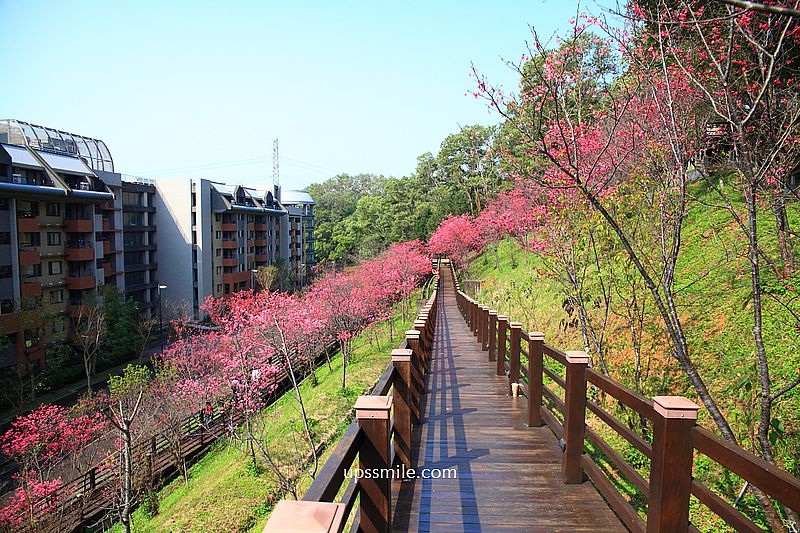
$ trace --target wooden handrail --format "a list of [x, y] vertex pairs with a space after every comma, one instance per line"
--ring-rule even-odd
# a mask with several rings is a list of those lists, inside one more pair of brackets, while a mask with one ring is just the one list
[[[373, 388], [370, 395], [360, 397], [355, 405], [355, 419], [338, 443], [302, 499], [305, 505], [316, 505], [321, 516], [330, 517], [330, 521], [326, 521], [324, 531], [342, 531], [349, 518], [353, 516], [353, 531], [387, 532], [391, 531], [391, 479], [359, 478], [350, 480], [339, 503], [334, 501], [341, 490], [348, 470], [352, 469], [357, 457], [359, 469], [394, 469], [398, 463], [411, 461], [411, 425], [418, 423], [419, 395], [422, 391], [432, 347], [439, 300], [439, 276], [435, 274], [431, 296], [421, 310], [413, 330], [409, 330], [398, 348], [392, 351], [392, 360]], [[298, 513], [282, 512], [270, 517], [263, 532], [278, 531], [296, 524]], [[290, 501], [284, 500], [278, 503], [284, 507], [293, 505]], [[314, 512], [314, 507], [306, 507], [303, 512]], [[360, 506], [354, 511], [357, 497]]]
[[[710, 510], [737, 531], [761, 531], [752, 520], [691, 476], [694, 450], [757, 487], [789, 509], [800, 510], [800, 480], [743, 448], [722, 439], [694, 423], [699, 407], [682, 397], [646, 398], [595, 370], [575, 363], [575, 355], [542, 343], [541, 351], [531, 343], [534, 333], [513, 334], [508, 318], [498, 314], [497, 310], [488, 309], [485, 313], [488, 331], [481, 333], [499, 377], [509, 372], [508, 383], [522, 383], [521, 389], [528, 398], [528, 425], [546, 423], [564, 445], [563, 468], [565, 482], [580, 482], [585, 472], [626, 526], [633, 531], [684, 532], [697, 530], [689, 522], [689, 494], [693, 495]], [[589, 441], [648, 499], [646, 523], [585, 450], [585, 441]], [[585, 426], [584, 417], [587, 409], [651, 461], [650, 477], [646, 479], [596, 431]], [[587, 385], [593, 386], [652, 423], [652, 445], [596, 402], [587, 398]], [[459, 310], [469, 324], [481, 306], [456, 285], [454, 289]], [[540, 360], [545, 356], [566, 367], [566, 380]], [[545, 376], [564, 390], [564, 400], [542, 382]], [[563, 425], [546, 405], [549, 401], [564, 417]], [[528, 365], [518, 363], [520, 353], [527, 357]], [[517, 364], [521, 374], [514, 375]], [[528, 342], [527, 352], [521, 342]]]

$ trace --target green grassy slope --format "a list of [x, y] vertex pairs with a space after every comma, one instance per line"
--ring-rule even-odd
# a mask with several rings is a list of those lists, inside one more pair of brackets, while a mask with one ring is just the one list
[[[752, 451], [757, 449], [754, 435], [758, 414], [757, 365], [752, 334], [752, 298], [746, 240], [728, 212], [693, 201], [684, 227], [682, 252], [676, 275], [680, 317], [686, 328], [692, 358], [736, 433], [741, 444]], [[541, 271], [545, 266], [539, 257], [523, 251], [513, 242], [505, 241], [488, 249], [474, 261], [464, 279], [480, 281], [479, 300], [523, 323], [526, 329], [544, 331], [546, 342], [563, 349], [583, 349], [583, 343], [579, 329], [559, 327], [567, 316], [561, 305], [567, 293], [553, 279]], [[796, 348], [800, 337], [800, 323], [791, 314], [800, 312], [800, 300], [790, 286], [800, 287], [796, 273], [790, 280], [779, 280], [768, 268], [764, 268], [764, 336], [775, 390], [793, 378], [800, 367], [800, 354]], [[652, 336], [645, 345], [654, 365], [647, 395], [666, 394], [684, 395], [697, 401], [693, 390], [672, 359], [659, 326], [660, 318], [652, 314], [647, 318]], [[780, 430], [775, 432], [775, 453], [782, 467], [797, 475], [800, 444], [800, 391], [795, 390], [780, 401], [773, 411]], [[631, 385], [632, 349], [623, 320], [612, 317], [608, 329], [608, 350], [612, 377], [626, 384]], [[721, 474], [701, 456], [696, 462], [696, 476], [705, 479], [713, 489], [731, 500], [741, 487], [741, 479]], [[772, 258], [778, 257], [772, 213], [765, 209], [759, 213], [760, 244]], [[696, 505], [692, 518], [707, 531], [724, 531], [723, 525]], [[718, 203], [711, 193], [697, 183], [692, 190], [693, 196], [707, 203]], [[642, 510], [645, 500], [621, 479], [618, 484]], [[800, 225], [800, 206], [790, 203], [788, 210], [792, 227]], [[646, 473], [649, 463], [625, 449], [623, 454]], [[707, 416], [701, 415], [701, 424], [715, 430]], [[751, 497], [743, 505], [756, 510]], [[623, 442], [617, 441], [614, 446], [624, 450]]]
[[[190, 468], [190, 482], [186, 485], [180, 477], [159, 492], [159, 513], [150, 519], [139, 508], [133, 516], [134, 532], [168, 531], [173, 532], [244, 531], [261, 532], [272, 507], [282, 496], [271, 471], [254, 474], [248, 463], [248, 458], [235, 443], [223, 439], [201, 460]], [[347, 390], [341, 390], [342, 359], [340, 355], [333, 357], [331, 370], [324, 364], [316, 372], [318, 383], [315, 387], [309, 378], [300, 385], [306, 410], [309, 414], [317, 441], [326, 443], [326, 449], [320, 459], [320, 467], [333, 449], [332, 445], [350, 424], [353, 403], [358, 396], [368, 391], [381, 375], [391, 358], [390, 352], [400, 341], [400, 335], [408, 326], [397, 313], [394, 319], [394, 338], [390, 340], [388, 325], [380, 326], [376, 335], [364, 333], [354, 341], [354, 348], [347, 370]], [[281, 458], [300, 450], [307, 451], [299, 437], [301, 430], [298, 403], [292, 390], [269, 408], [269, 439], [272, 453]], [[300, 495], [310, 484], [311, 480], [306, 473], [300, 483]]]

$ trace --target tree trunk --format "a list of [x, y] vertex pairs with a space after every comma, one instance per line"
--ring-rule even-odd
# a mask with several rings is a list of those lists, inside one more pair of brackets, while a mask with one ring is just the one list
[[[748, 216], [748, 229], [749, 255], [751, 275], [751, 285], [753, 300], [753, 334], [758, 364], [760, 403], [760, 413], [757, 431], [757, 438], [762, 455], [767, 460], [774, 465], [774, 460], [769, 439], [769, 429], [771, 421], [771, 386], [768, 361], [762, 333], [763, 320], [763, 311], [761, 297], [760, 261], [758, 252], [757, 221], [757, 192], [755, 183], [751, 181], [747, 191], [746, 197]], [[759, 489], [755, 493], [765, 512], [768, 523], [776, 532], [784, 529], [783, 523], [768, 497]]]
[[786, 210], [785, 199], [781, 189], [778, 187], [773, 203], [773, 211], [776, 223], [776, 233], [784, 271], [784, 276], [788, 278], [793, 275], [794, 263], [794, 254], [792, 249], [788, 216]]
[[122, 421], [122, 433], [124, 445], [123, 460], [124, 460], [123, 483], [123, 507], [121, 520], [126, 533], [131, 533], [131, 518], [132, 496], [132, 482], [131, 443], [130, 423], [127, 421]]

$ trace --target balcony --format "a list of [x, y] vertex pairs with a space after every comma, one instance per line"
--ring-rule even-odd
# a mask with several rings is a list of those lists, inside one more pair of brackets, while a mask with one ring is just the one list
[[20, 265], [35, 265], [41, 263], [41, 255], [39, 249], [21, 249], [19, 252], [19, 261]]
[[104, 277], [110, 277], [113, 273], [112, 264], [109, 262], [104, 262], [103, 265]]
[[15, 332], [19, 331], [19, 315], [16, 311], [12, 313], [5, 313], [0, 316], [0, 333], [5, 334], [15, 333]]
[[235, 232], [238, 231], [238, 227], [237, 223], [222, 223], [221, 228], [222, 231], [231, 231]]
[[255, 246], [260, 247], [264, 247], [268, 245], [268, 243], [267, 239], [255, 239], [255, 243], [254, 241]]
[[103, 217], [102, 222], [102, 231], [106, 232], [109, 231], [113, 231], [113, 230], [110, 219], [106, 217]]
[[68, 242], [65, 247], [66, 261], [88, 261], [94, 259], [94, 248], [89, 242]]
[[265, 254], [256, 254], [255, 257], [255, 261], [258, 262], [267, 262], [268, 260], [268, 256]]
[[266, 231], [267, 229], [267, 224], [263, 223], [255, 223], [253, 229], [256, 231]]
[[66, 232], [81, 233], [90, 233], [94, 231], [93, 221], [91, 218], [85, 219], [69, 219], [65, 220], [64, 228]]
[[234, 267], [238, 265], [238, 259], [236, 258], [223, 258], [222, 264], [226, 267]]
[[26, 282], [21, 284], [20, 289], [20, 293], [22, 297], [42, 297], [42, 286], [40, 283]]
[[231, 283], [231, 284], [244, 282], [248, 282], [251, 276], [251, 272], [247, 271], [242, 272], [230, 273], [223, 273], [223, 283]]
[[96, 279], [94, 274], [94, 270], [85, 270], [87, 271], [71, 272], [67, 278], [67, 285], [69, 289], [81, 290], [94, 288], [96, 285]]
[[230, 239], [231, 240], [223, 240], [222, 244], [222, 248], [225, 249], [237, 249], [238, 247], [238, 241]]
[[34, 233], [39, 231], [39, 222], [38, 218], [28, 214], [24, 214], [18, 217], [17, 222], [17, 226], [18, 232], [23, 233]]

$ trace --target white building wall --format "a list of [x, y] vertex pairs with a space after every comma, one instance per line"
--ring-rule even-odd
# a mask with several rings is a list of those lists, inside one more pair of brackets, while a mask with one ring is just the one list
[[157, 192], [154, 202], [158, 216], [158, 228], [157, 233], [159, 282], [168, 287], [162, 291], [165, 319], [169, 318], [168, 313], [171, 304], [177, 304], [191, 312], [193, 303], [193, 278], [191, 180], [187, 179], [178, 180], [161, 180], [156, 183]]

